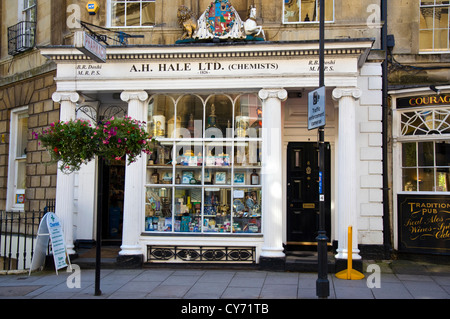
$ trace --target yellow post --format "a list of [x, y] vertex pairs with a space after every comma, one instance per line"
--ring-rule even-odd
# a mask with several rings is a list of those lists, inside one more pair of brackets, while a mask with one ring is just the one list
[[364, 278], [364, 275], [356, 270], [352, 269], [352, 226], [348, 226], [348, 252], [347, 265], [347, 269], [342, 271], [338, 272], [335, 276], [340, 279], [353, 280], [359, 280]]

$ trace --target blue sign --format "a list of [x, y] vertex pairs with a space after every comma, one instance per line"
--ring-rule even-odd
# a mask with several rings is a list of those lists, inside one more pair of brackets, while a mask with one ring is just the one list
[[308, 130], [310, 130], [324, 126], [325, 126], [326, 122], [325, 103], [326, 99], [325, 94], [325, 87], [322, 87], [313, 91], [308, 94]]
[[321, 170], [319, 173], [319, 194], [323, 194], [323, 174]]

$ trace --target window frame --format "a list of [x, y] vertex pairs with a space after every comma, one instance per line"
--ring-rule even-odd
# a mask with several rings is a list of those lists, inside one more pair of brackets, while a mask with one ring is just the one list
[[[16, 195], [21, 195], [22, 193], [25, 197], [26, 184], [24, 189], [17, 187], [17, 181], [19, 165], [17, 164], [20, 162], [25, 162], [25, 170], [24, 175], [26, 178], [26, 166], [27, 156], [25, 151], [24, 156], [17, 156], [17, 148], [19, 136], [19, 119], [23, 116], [28, 117], [28, 106], [15, 109], [11, 111], [10, 130], [9, 148], [8, 171], [7, 205], [6, 206], [7, 210], [18, 211], [24, 211], [24, 204], [16, 204]], [[26, 129], [28, 137], [28, 125]]]
[[[409, 124], [406, 122], [402, 122], [403, 114], [415, 112], [420, 115], [420, 113], [425, 111], [434, 113], [445, 110], [446, 111], [450, 111], [450, 105], [443, 105], [438, 107], [434, 106], [399, 108], [396, 109], [397, 124], [397, 133], [396, 131], [398, 145], [397, 150], [398, 165], [396, 167], [398, 170], [398, 182], [397, 193], [435, 194], [446, 194], [450, 193], [450, 187], [445, 191], [438, 190], [437, 186], [438, 170], [444, 168], [450, 168], [450, 166], [437, 166], [436, 161], [436, 143], [443, 142], [450, 142], [450, 133], [440, 133], [437, 131], [432, 129], [426, 134], [405, 134], [404, 126]], [[418, 143], [425, 143], [428, 142], [433, 143], [433, 165], [419, 165], [418, 158]], [[433, 190], [420, 190], [419, 183], [419, 171], [422, 169], [432, 169], [433, 173], [434, 183]], [[403, 166], [403, 144], [407, 143], [415, 143], [416, 154], [415, 165], [413, 166]], [[415, 169], [417, 181], [414, 189], [410, 190], [405, 190], [404, 175], [404, 169]], [[433, 118], [433, 122], [438, 120], [439, 119]]]
[[[29, 0], [23, 0], [22, 2], [22, 6], [21, 10], [23, 22], [24, 21], [36, 22], [37, 20], [37, 0], [33, 0], [33, 2], [32, 4], [27, 6], [27, 2], [28, 3], [31, 1]], [[28, 17], [32, 17], [31, 11], [35, 10], [34, 15], [34, 19], [28, 19]]]
[[[281, 0], [283, 1], [282, 10], [282, 24], [288, 24], [286, 25], [293, 24], [304, 24], [302, 25], [318, 24], [320, 23], [319, 19], [316, 21], [296, 21], [288, 22], [290, 21], [285, 21], [285, 0]], [[335, 21], [335, 0], [329, 0], [333, 2], [332, 8], [333, 6], [332, 20], [326, 20], [325, 23], [334, 23]], [[318, 10], [320, 3], [319, 5], [319, 1], [316, 1], [317, 8]], [[301, 15], [301, 6], [300, 4], [299, 11], [300, 17]], [[297, 0], [301, 3], [302, 0]]]
[[[178, 113], [180, 105], [185, 97], [189, 96], [197, 98], [202, 102], [201, 136], [195, 134], [191, 137], [172, 135], [166, 124], [166, 137], [155, 137], [156, 141], [169, 146], [171, 155], [170, 165], [150, 164], [151, 157], [147, 157], [146, 172], [146, 181], [144, 187], [146, 195], [145, 204], [143, 234], [163, 235], [185, 235], [189, 236], [202, 235], [231, 236], [259, 236], [263, 234], [263, 227], [262, 194], [263, 186], [261, 181], [262, 167], [261, 157], [256, 157], [256, 162], [250, 162], [250, 151], [248, 157], [248, 162], [238, 160], [234, 155], [243, 147], [254, 149], [261, 151], [262, 143], [261, 130], [256, 137], [250, 136], [238, 136], [238, 130], [236, 130], [237, 112], [236, 106], [242, 103], [248, 107], [256, 108], [256, 117], [250, 116], [249, 124], [264, 120], [258, 110], [257, 104], [262, 109], [262, 102], [256, 93], [248, 93], [230, 94], [217, 92], [209, 94], [177, 94], [177, 98], [169, 94], [159, 93], [152, 96], [165, 96], [170, 98], [174, 108], [174, 114], [170, 113], [174, 118], [173, 127], [178, 133], [185, 130], [184, 123], [181, 127], [178, 124], [181, 113]], [[223, 137], [211, 137], [206, 134], [208, 121], [208, 105], [211, 98], [218, 96], [229, 99], [233, 122], [231, 126], [233, 130], [231, 136], [227, 131]], [[150, 202], [146, 191], [154, 192], [158, 189], [163, 189], [171, 196], [163, 196], [170, 198], [171, 218], [171, 230], [162, 230], [148, 229], [147, 214], [147, 207]], [[177, 190], [187, 190], [185, 196], [189, 197], [193, 196], [193, 189], [197, 193], [196, 197], [200, 196], [200, 214], [195, 216], [195, 220], [201, 220], [201, 229], [186, 231], [177, 228], [177, 220], [182, 217], [177, 212]], [[229, 204], [229, 215], [222, 214], [222, 219], [229, 217], [230, 229], [225, 231], [217, 230], [212, 230], [205, 224], [205, 220], [220, 219], [221, 215], [213, 216], [208, 214], [206, 207], [208, 203], [207, 192], [229, 192], [224, 203], [219, 197], [221, 204]], [[202, 154], [201, 165], [195, 166], [188, 163], [180, 164], [177, 153], [178, 147], [186, 144], [190, 150], [192, 146], [199, 145]], [[208, 164], [207, 147], [214, 147], [218, 145], [220, 149], [226, 149], [229, 156], [229, 165], [215, 164]], [[251, 197], [255, 196], [256, 204], [260, 205], [259, 214], [252, 209], [253, 215], [241, 215], [242, 211], [234, 210], [233, 206], [235, 199], [240, 199], [247, 209], [246, 196]], [[170, 183], [152, 183], [151, 174], [156, 171], [158, 172], [160, 182], [164, 172], [170, 172]], [[182, 180], [184, 171], [194, 171], [195, 176], [200, 176], [195, 185]], [[211, 183], [211, 180], [207, 181], [208, 176], [223, 172], [227, 174], [227, 180], [220, 183]], [[149, 130], [153, 132], [152, 125], [153, 119], [149, 107], [147, 121]], [[259, 176], [258, 184], [253, 184], [251, 180], [254, 170]], [[235, 175], [237, 173], [245, 174], [245, 182]], [[235, 227], [233, 220], [240, 226], [247, 225], [248, 229]], [[159, 223], [166, 216], [160, 216]], [[246, 100], [243, 96], [253, 96]], [[175, 180], [179, 174], [180, 182]], [[259, 227], [257, 232], [255, 227]]]
[[[450, 2], [446, 4], [442, 4], [436, 3], [436, 0], [428, 0], [435, 2], [432, 4], [423, 4], [422, 1], [419, 1], [419, 54], [441, 54], [450, 53], [450, 14], [448, 14], [447, 21], [448, 19], [446, 28], [436, 28], [435, 25], [436, 22], [434, 18], [435, 16], [435, 12], [436, 8], [447, 8], [450, 13]], [[422, 29], [420, 24], [422, 19], [426, 19], [424, 18], [421, 10], [425, 8], [431, 8], [433, 11], [433, 24], [432, 28]], [[437, 31], [442, 31], [446, 30], [447, 35], [446, 40], [447, 38], [447, 44], [446, 48], [440, 49], [435, 49], [435, 39]], [[432, 43], [430, 48], [422, 49], [421, 46], [421, 35], [423, 31], [432, 31], [431, 39]]]
[[[138, 25], [129, 26], [127, 25], [121, 26], [113, 25], [112, 21], [113, 13], [113, 3], [116, 2], [123, 2], [125, 3], [129, 0], [107, 0], [107, 19], [106, 23], [108, 27], [113, 28], [127, 29], [138, 28], [153, 28], [156, 24], [156, 0], [138, 0], [140, 5], [140, 24]], [[149, 3], [153, 2], [155, 5], [155, 23], [152, 25], [142, 25], [142, 2], [149, 2]], [[126, 24], [126, 13], [125, 16], [125, 21], [124, 23]], [[137, 4], [137, 1], [132, 2]]]
[[[402, 175], [402, 179], [401, 183], [403, 192], [418, 192], [416, 193], [433, 192], [439, 194], [443, 193], [450, 192], [450, 185], [447, 185], [447, 190], [439, 190], [439, 172], [443, 170], [448, 170], [450, 173], [450, 165], [438, 165], [437, 160], [437, 155], [436, 150], [438, 142], [439, 143], [445, 142], [449, 143], [448, 139], [428, 139], [424, 140], [406, 141], [401, 142], [401, 155], [403, 160], [403, 144], [415, 144], [415, 165], [408, 166], [404, 166], [402, 160], [401, 167]], [[432, 163], [420, 165], [419, 157], [420, 143], [432, 143], [433, 161]], [[429, 170], [432, 171], [433, 183], [432, 190], [422, 190], [420, 185], [421, 181], [421, 171]], [[416, 189], [407, 190], [403, 179], [405, 170], [415, 170], [416, 180], [416, 185], [410, 185]]]

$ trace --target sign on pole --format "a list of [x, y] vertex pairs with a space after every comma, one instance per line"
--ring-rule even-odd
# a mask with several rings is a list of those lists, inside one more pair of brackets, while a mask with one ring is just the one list
[[308, 94], [308, 130], [310, 130], [324, 126], [325, 126], [326, 122], [325, 105], [325, 87], [322, 87], [313, 91]]
[[80, 51], [93, 60], [99, 63], [105, 63], [107, 58], [106, 51], [106, 47], [98, 42], [96, 39], [84, 31], [76, 31], [74, 37], [74, 46]]
[[66, 262], [67, 253], [62, 226], [58, 217], [54, 213], [50, 212], [45, 214], [39, 225], [36, 244], [36, 249], [33, 255], [32, 262], [30, 268], [30, 273], [34, 270], [38, 269], [44, 265], [47, 247], [50, 239], [52, 245], [52, 249], [56, 272], [60, 269], [69, 266]]

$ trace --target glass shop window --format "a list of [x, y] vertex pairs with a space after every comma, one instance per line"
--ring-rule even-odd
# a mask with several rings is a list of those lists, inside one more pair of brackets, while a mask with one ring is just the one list
[[261, 232], [261, 149], [262, 105], [256, 94], [231, 95], [225, 94], [199, 95], [190, 94], [181, 96], [169, 95], [155, 95], [150, 100], [148, 108], [148, 127], [155, 139], [154, 152], [148, 156], [146, 186], [145, 232], [162, 232], [185, 233], [252, 234]]
[[155, 25], [155, 0], [110, 0], [111, 16], [111, 27], [136, 27], [151, 26]]
[[450, 20], [449, 15], [450, 3], [449, 1], [435, 0], [420, 0], [420, 30], [419, 34], [420, 48], [420, 52], [432, 52], [441, 53], [450, 51]]
[[[318, 0], [283, 0], [283, 23], [318, 23], [320, 16], [320, 4]], [[325, 21], [330, 22], [334, 22], [334, 0], [325, 0]]]
[[402, 143], [402, 175], [403, 191], [422, 191], [445, 192], [450, 191], [450, 145], [449, 141], [429, 141], [425, 142], [408, 142]]

